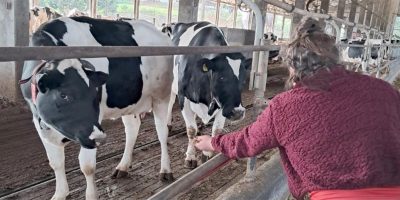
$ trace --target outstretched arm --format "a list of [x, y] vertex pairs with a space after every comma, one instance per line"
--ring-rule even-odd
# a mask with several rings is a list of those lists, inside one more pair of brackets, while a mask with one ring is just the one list
[[196, 139], [196, 143], [195, 145], [198, 149], [208, 151], [215, 151], [220, 152], [231, 158], [236, 158], [251, 157], [256, 155], [267, 149], [273, 148], [279, 145], [277, 140], [275, 134], [273, 119], [273, 106], [271, 103], [270, 106], [264, 110], [262, 114], [258, 117], [257, 121], [246, 127], [241, 130], [224, 135], [219, 135], [215, 137], [211, 138], [210, 136], [201, 136]]

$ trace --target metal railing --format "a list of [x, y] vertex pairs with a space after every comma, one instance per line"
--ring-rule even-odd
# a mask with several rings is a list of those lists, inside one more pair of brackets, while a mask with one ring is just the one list
[[155, 56], [172, 55], [203, 54], [224, 53], [245, 52], [279, 50], [281, 46], [273, 45], [257, 46], [247, 45], [242, 46], [215, 46], [177, 47], [155, 46], [142, 46], [138, 47], [126, 46], [65, 46], [62, 47], [58, 46], [34, 47], [0, 47], [0, 62], [28, 60], [46, 60], [57, 59], [80, 58], [92, 58], [107, 57], [111, 58], [120, 57]]

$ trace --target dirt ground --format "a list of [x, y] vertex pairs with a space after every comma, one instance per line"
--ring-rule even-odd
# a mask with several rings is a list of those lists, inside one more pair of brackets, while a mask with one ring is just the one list
[[[0, 199], [50, 199], [54, 192], [55, 184], [53, 171], [49, 166], [43, 146], [33, 126], [31, 113], [24, 103], [13, 103], [6, 100], [0, 99], [0, 184]], [[103, 126], [108, 136], [105, 143], [98, 149], [96, 178], [100, 199], [146, 199], [167, 185], [158, 181], [158, 173], [160, 162], [160, 149], [155, 130], [152, 115], [148, 114], [142, 122], [141, 128], [133, 154], [133, 162], [127, 178], [115, 180], [109, 177], [122, 156], [125, 138], [124, 129], [121, 120], [107, 120], [103, 122]], [[230, 163], [202, 183], [180, 197], [180, 199], [214, 199], [218, 194], [243, 176], [246, 167], [245, 161], [239, 160]], [[190, 170], [183, 168], [183, 164], [186, 148], [187, 138], [184, 124], [179, 111], [176, 107], [173, 116], [174, 126], [170, 134], [168, 143], [174, 177], [178, 178]], [[83, 199], [85, 186], [84, 176], [80, 171], [77, 157], [79, 149], [78, 144], [72, 143], [67, 146], [65, 151], [66, 169], [70, 192], [69, 199]], [[287, 74], [285, 69], [273, 67], [269, 71], [270, 78], [267, 86], [266, 97], [271, 97], [282, 91], [283, 83]], [[254, 118], [254, 112], [250, 105], [253, 100], [253, 93], [246, 90], [243, 94], [243, 101], [248, 110], [246, 119], [239, 124], [233, 124], [227, 123], [226, 130], [231, 131], [249, 124]], [[211, 126], [206, 126], [201, 129], [201, 133], [210, 133]], [[260, 163], [267, 160], [269, 153], [267, 152], [260, 157]]]

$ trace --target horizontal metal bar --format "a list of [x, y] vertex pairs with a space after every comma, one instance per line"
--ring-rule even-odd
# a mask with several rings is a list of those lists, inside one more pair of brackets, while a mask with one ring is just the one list
[[283, 170], [281, 163], [281, 159], [278, 152], [277, 152], [272, 155], [270, 159], [256, 169], [255, 175], [256, 179], [249, 181], [245, 177], [227, 189], [219, 196], [214, 200], [279, 200], [283, 200], [287, 199], [290, 193], [289, 190], [286, 176]]
[[34, 47], [0, 47], [0, 62], [10, 61], [31, 60], [50, 60], [57, 59], [80, 58], [114, 57], [128, 57], [149, 56], [172, 55], [197, 54], [229, 53], [241, 52], [264, 51], [279, 50], [281, 46], [273, 45], [254, 46], [252, 45], [244, 45], [242, 46], [207, 46], [185, 47], [150, 46], [142, 46], [138, 47], [126, 46], [65, 46], [62, 47], [58, 46]]
[[197, 183], [204, 178], [208, 177], [211, 174], [219, 169], [232, 160], [228, 158], [221, 154], [218, 154], [210, 160], [205, 163], [201, 165], [197, 168], [186, 174], [167, 187], [162, 190], [149, 198], [148, 200], [158, 200], [173, 199], [179, 194], [186, 191], [192, 187], [193, 185]]

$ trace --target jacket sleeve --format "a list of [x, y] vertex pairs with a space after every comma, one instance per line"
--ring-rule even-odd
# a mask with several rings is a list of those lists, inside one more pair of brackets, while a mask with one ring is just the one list
[[215, 150], [224, 154], [230, 158], [236, 158], [251, 157], [256, 155], [267, 149], [273, 148], [279, 146], [277, 139], [274, 132], [273, 113], [273, 104], [271, 100], [271, 104], [265, 109], [261, 115], [259, 115], [256, 121], [250, 125], [246, 127], [241, 130], [224, 135], [220, 135], [213, 137], [211, 142], [213, 147]]

